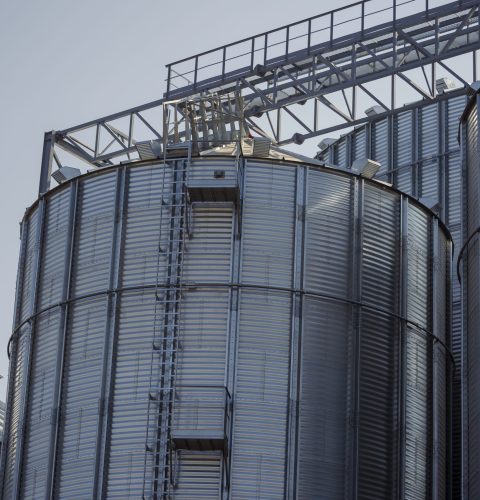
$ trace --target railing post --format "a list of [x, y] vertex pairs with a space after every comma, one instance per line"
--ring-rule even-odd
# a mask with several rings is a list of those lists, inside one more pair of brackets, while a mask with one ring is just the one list
[[226, 60], [226, 46], [223, 47], [223, 52], [222, 69], [222, 80], [226, 79], [225, 78]]
[[251, 71], [253, 71], [254, 65], [254, 61], [255, 43], [255, 37], [252, 37], [251, 40], [251, 52], [250, 65]]
[[334, 27], [334, 11], [330, 12], [330, 45], [334, 44], [333, 43]]
[[308, 42], [307, 53], [310, 54], [311, 46], [311, 26], [312, 22], [311, 17], [308, 21]]
[[194, 89], [195, 89], [197, 85], [198, 67], [198, 56], [199, 55], [195, 56], [195, 61], [194, 78]]
[[267, 60], [268, 42], [268, 33], [265, 34], [264, 49], [264, 65], [266, 65]]
[[365, 0], [363, 0], [361, 6], [361, 31], [362, 35], [364, 33], [365, 23]]
[[289, 58], [288, 57], [289, 49], [289, 39], [290, 31], [289, 26], [287, 26], [286, 31], [286, 42], [285, 59]]

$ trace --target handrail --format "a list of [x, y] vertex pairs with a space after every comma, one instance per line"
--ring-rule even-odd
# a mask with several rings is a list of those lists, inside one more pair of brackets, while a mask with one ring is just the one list
[[[352, 31], [363, 33], [371, 28], [378, 29], [373, 25], [366, 28], [366, 19], [370, 16], [391, 12], [391, 21], [395, 26], [398, 20], [410, 17], [411, 13], [398, 16], [398, 9], [408, 4], [423, 3], [423, 8], [416, 9], [417, 12], [423, 10], [428, 18], [430, 13], [440, 8], [450, 5], [455, 5], [456, 9], [469, 6], [472, 2], [461, 0], [454, 2], [445, 2], [438, 6], [431, 7], [431, 0], [390, 0], [388, 7], [375, 7], [368, 13], [368, 8], [375, 0], [361, 0], [345, 6], [276, 28], [190, 56], [165, 65], [167, 69], [167, 96], [174, 91], [173, 87], [177, 89], [188, 88], [196, 89], [198, 82], [205, 80], [197, 78], [199, 71], [215, 66], [222, 67], [214, 73], [223, 80], [228, 73], [225, 66], [232, 61], [249, 56], [249, 62], [239, 67], [235, 67], [234, 71], [249, 68], [254, 71], [255, 54], [263, 52], [263, 62], [264, 66], [270, 59], [284, 58], [286, 61], [291, 53], [297, 52], [290, 49], [292, 43], [304, 38], [306, 42], [303, 49], [309, 55], [312, 48], [318, 46], [319, 42], [312, 42], [312, 35], [324, 32], [329, 34], [321, 43], [331, 44], [340, 37], [335, 33], [335, 29], [346, 24], [358, 21], [357, 25]], [[285, 45], [284, 55], [268, 58], [268, 50]], [[201, 58], [216, 53], [220, 53], [218, 59], [201, 64]], [[352, 18], [339, 18], [339, 14], [348, 11], [352, 9]], [[318, 19], [325, 19], [326, 23], [318, 28], [312, 26]], [[186, 63], [190, 63], [188, 70], [179, 71], [177, 66]], [[282, 33], [286, 34], [279, 40], [271, 41], [272, 35]], [[189, 85], [182, 84], [177, 87], [173, 82], [183, 78]], [[293, 29], [304, 24], [304, 30], [300, 33], [292, 33]], [[239, 48], [236, 54], [229, 54], [233, 48]], [[194, 75], [188, 79], [186, 75]]]

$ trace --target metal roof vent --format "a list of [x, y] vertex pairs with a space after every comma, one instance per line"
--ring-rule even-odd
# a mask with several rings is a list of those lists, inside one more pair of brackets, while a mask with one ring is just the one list
[[332, 138], [328, 137], [323, 139], [318, 143], [318, 148], [322, 151], [326, 149], [331, 145], [335, 143], [337, 140], [336, 138]]
[[353, 162], [352, 167], [352, 171], [359, 174], [363, 177], [371, 179], [373, 178], [380, 168], [381, 164], [380, 163], [367, 158], [361, 158], [363, 159], [358, 159]]
[[371, 107], [366, 109], [365, 112], [365, 113], [368, 117], [372, 117], [377, 115], [385, 113], [387, 110], [382, 107], [383, 106], [377, 105], [375, 105]]
[[454, 89], [456, 86], [455, 82], [451, 79], [447, 77], [443, 77], [438, 79], [437, 79], [435, 83], [436, 89], [438, 93], [443, 93], [447, 90], [452, 89]]
[[81, 171], [76, 168], [66, 166], [62, 166], [51, 174], [52, 178], [59, 184], [60, 184], [81, 175]]
[[147, 141], [137, 142], [135, 145], [141, 160], [146, 160], [155, 159], [159, 158], [162, 154], [162, 146], [160, 140], [151, 140]]
[[263, 137], [254, 137], [253, 140], [253, 148], [252, 155], [259, 157], [269, 157], [271, 144], [271, 139]]

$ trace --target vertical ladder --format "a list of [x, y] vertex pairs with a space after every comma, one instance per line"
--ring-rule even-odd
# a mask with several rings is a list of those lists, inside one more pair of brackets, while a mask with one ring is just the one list
[[[163, 174], [160, 224], [155, 293], [154, 331], [152, 345], [147, 427], [146, 433], [143, 494], [143, 498], [166, 499], [172, 498], [173, 480], [174, 450], [172, 449], [171, 430], [174, 400], [175, 378], [176, 372], [175, 368], [179, 345], [179, 316], [183, 292], [182, 288], [183, 276], [183, 259], [187, 230], [187, 198], [186, 183], [191, 160], [191, 144], [186, 145], [187, 160], [180, 160], [167, 161], [167, 146], [164, 150], [164, 170]], [[151, 454], [153, 465], [151, 484], [147, 474], [147, 454]], [[171, 171], [171, 181], [166, 183], [166, 172], [170, 165]], [[166, 275], [164, 280], [160, 271], [163, 262], [166, 267]], [[168, 234], [164, 234], [164, 223], [168, 222]]]

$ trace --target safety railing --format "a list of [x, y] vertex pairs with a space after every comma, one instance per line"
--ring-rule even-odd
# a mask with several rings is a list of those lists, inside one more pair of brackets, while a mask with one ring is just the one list
[[369, 31], [377, 32], [381, 26], [395, 24], [398, 20], [423, 11], [426, 17], [432, 12], [443, 8], [454, 12], [464, 7], [468, 7], [472, 2], [468, 0], [460, 0], [453, 2], [442, 0], [362, 0], [343, 7], [235, 42], [185, 58], [167, 65], [167, 98], [181, 94], [180, 90], [191, 92], [201, 89], [200, 83], [220, 84], [231, 78], [236, 78], [247, 72], [260, 74], [267, 67], [273, 63], [289, 59], [291, 55], [297, 54], [308, 55], [322, 47], [332, 47], [334, 42], [346, 42]]

